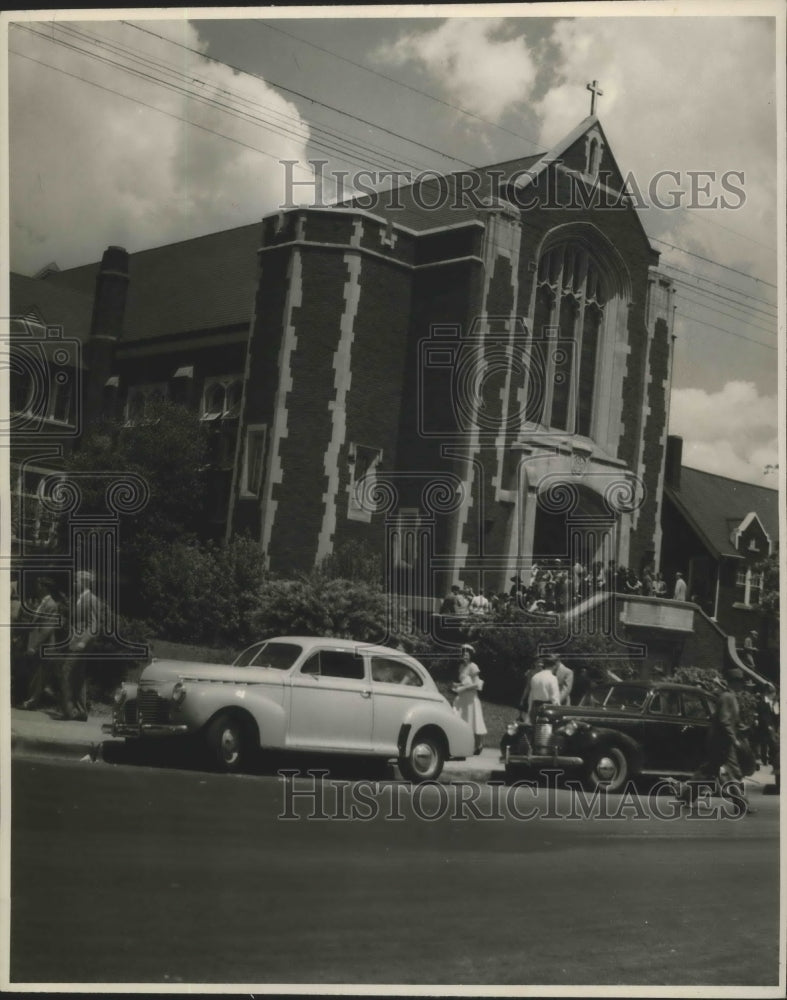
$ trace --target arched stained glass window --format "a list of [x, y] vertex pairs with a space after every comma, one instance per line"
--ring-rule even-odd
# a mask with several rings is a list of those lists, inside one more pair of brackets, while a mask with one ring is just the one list
[[598, 365], [608, 297], [608, 283], [596, 258], [584, 244], [577, 242], [563, 242], [548, 249], [540, 258], [536, 291], [527, 414], [527, 419], [555, 429], [592, 437]]

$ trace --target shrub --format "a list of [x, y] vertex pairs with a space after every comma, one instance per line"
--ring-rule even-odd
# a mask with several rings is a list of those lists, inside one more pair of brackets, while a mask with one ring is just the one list
[[339, 578], [330, 579], [318, 571], [292, 580], [271, 580], [262, 588], [259, 607], [254, 616], [254, 633], [260, 638], [284, 634], [321, 635], [355, 639], [370, 642], [382, 642], [387, 636], [387, 623], [388, 615], [386, 598], [382, 591], [363, 583]]
[[227, 642], [234, 646], [246, 645], [255, 638], [253, 621], [259, 609], [261, 588], [265, 575], [263, 556], [258, 544], [244, 537], [237, 537], [225, 546], [191, 544], [179, 541], [153, 550], [145, 561], [140, 586], [150, 626], [157, 636], [174, 641], [212, 644]]

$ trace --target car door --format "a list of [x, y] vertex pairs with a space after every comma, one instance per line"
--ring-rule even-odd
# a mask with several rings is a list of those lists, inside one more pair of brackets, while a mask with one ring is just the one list
[[414, 668], [402, 659], [392, 656], [370, 655], [370, 666], [374, 708], [373, 741], [376, 752], [394, 755], [397, 751], [398, 737], [401, 726], [409, 710], [414, 703], [422, 700], [424, 687], [422, 678]]
[[290, 678], [290, 708], [286, 745], [293, 749], [315, 749], [354, 752], [370, 752], [372, 744], [373, 706], [365, 659], [353, 649], [324, 647], [312, 652]]
[[713, 709], [703, 692], [695, 692], [683, 691], [681, 695], [682, 708], [681, 745], [681, 769], [692, 774], [705, 759], [707, 734]]
[[647, 707], [644, 770], [671, 772], [680, 768], [683, 756], [683, 723], [679, 693], [673, 690], [663, 689], [654, 692]]

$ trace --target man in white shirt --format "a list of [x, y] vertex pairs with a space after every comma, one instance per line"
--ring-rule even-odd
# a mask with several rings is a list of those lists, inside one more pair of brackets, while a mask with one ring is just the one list
[[686, 601], [687, 593], [687, 586], [685, 581], [683, 578], [682, 573], [677, 572], [673, 599], [679, 601]]
[[539, 659], [537, 664], [538, 668], [530, 681], [528, 700], [528, 711], [531, 724], [535, 724], [535, 719], [539, 706], [546, 703], [560, 705], [560, 693], [556, 673], [558, 661], [556, 656], [553, 661], [548, 661], [544, 658]]

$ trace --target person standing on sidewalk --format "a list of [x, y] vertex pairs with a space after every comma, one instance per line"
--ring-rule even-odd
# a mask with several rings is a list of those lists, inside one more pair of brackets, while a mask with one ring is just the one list
[[93, 573], [82, 571], [76, 574], [74, 593], [75, 599], [74, 616], [72, 636], [68, 648], [68, 654], [61, 668], [61, 692], [63, 717], [67, 720], [87, 721], [86, 665], [85, 654], [95, 642], [99, 631], [99, 602], [92, 590], [94, 583]]
[[36, 590], [37, 603], [35, 613], [35, 618], [45, 620], [29, 633], [27, 645], [27, 657], [31, 675], [26, 699], [21, 707], [27, 710], [34, 710], [38, 705], [50, 676], [50, 661], [45, 660], [42, 655], [42, 648], [52, 640], [59, 627], [57, 617], [64, 621], [66, 600], [63, 594], [57, 589], [52, 581], [46, 578], [40, 578], [37, 583]]
[[542, 704], [548, 704], [560, 705], [560, 692], [556, 672], [559, 660], [552, 654], [548, 655], [554, 659], [548, 659], [544, 657], [539, 660], [539, 668], [530, 681], [528, 696], [528, 709], [530, 725], [534, 725], [538, 709]]
[[478, 666], [471, 660], [475, 653], [472, 646], [466, 644], [461, 647], [461, 661], [458, 680], [452, 687], [455, 695], [454, 708], [461, 718], [472, 727], [475, 738], [475, 755], [480, 754], [484, 744], [484, 737], [487, 733], [478, 692], [482, 689], [483, 683]]

